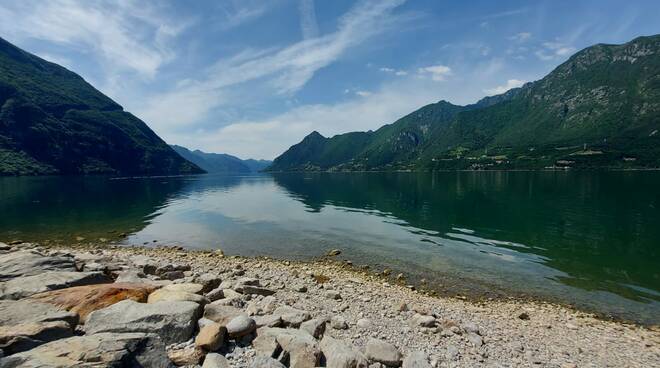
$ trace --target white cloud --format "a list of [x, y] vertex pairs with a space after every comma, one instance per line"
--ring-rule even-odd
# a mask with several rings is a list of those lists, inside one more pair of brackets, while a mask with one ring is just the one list
[[404, 76], [408, 75], [408, 72], [404, 70], [399, 70], [392, 68], [386, 67], [382, 67], [379, 69], [381, 72], [393, 74], [397, 76]]
[[367, 97], [372, 95], [372, 92], [360, 90], [359, 90], [355, 92], [355, 94], [361, 97]]
[[509, 37], [509, 41], [510, 40], [518, 42], [524, 42], [528, 40], [532, 37], [532, 33], [528, 32], [521, 32]]
[[406, 71], [400, 70], [393, 73], [397, 76], [404, 76], [408, 75], [408, 72]]
[[300, 15], [301, 29], [304, 39], [308, 39], [318, 37], [319, 31], [315, 11], [314, 0], [300, 0], [299, 9]]
[[426, 75], [430, 76], [432, 80], [437, 81], [445, 81], [446, 77], [451, 75], [451, 68], [447, 66], [443, 65], [434, 65], [432, 66], [423, 67], [418, 69], [418, 74], [422, 75]]
[[392, 68], [387, 67], [383, 67], [379, 69], [380, 71], [388, 73], [394, 73], [396, 70]]
[[116, 2], [63, 0], [41, 1], [27, 1], [3, 2], [0, 6], [0, 32], [16, 40], [35, 39], [48, 41], [80, 50], [93, 50], [100, 62], [112, 69], [133, 71], [150, 78], [154, 77], [160, 67], [172, 59], [174, 55], [168, 46], [169, 41], [187, 27], [187, 23], [164, 18], [159, 12], [148, 4], [128, 0]]
[[[333, 33], [301, 41], [280, 49], [247, 50], [231, 57], [217, 61], [201, 78], [184, 86], [178, 86], [170, 92], [154, 96], [141, 106], [135, 106], [136, 113], [150, 124], [160, 133], [168, 134], [163, 128], [181, 127], [198, 123], [211, 111], [229, 103], [228, 95], [239, 93], [241, 85], [258, 80], [260, 93], [281, 94], [290, 94], [302, 88], [314, 75], [318, 70], [327, 66], [344, 55], [347, 50], [360, 44], [371, 37], [388, 29], [398, 19], [390, 14], [392, 10], [402, 4], [405, 0], [365, 0], [360, 2], [340, 18], [337, 30]], [[171, 102], [177, 99], [183, 99], [190, 104], [177, 104], [177, 111], [173, 113], [174, 108]]]
[[484, 89], [484, 91], [488, 96], [496, 95], [504, 93], [513, 88], [515, 88], [520, 87], [526, 83], [525, 81], [516, 79], [510, 79], [503, 85], [502, 85], [489, 89]]
[[542, 45], [543, 48], [535, 51], [535, 55], [540, 59], [545, 61], [557, 59], [573, 54], [576, 50], [576, 48], [558, 41], [553, 41], [551, 42], [544, 42]]

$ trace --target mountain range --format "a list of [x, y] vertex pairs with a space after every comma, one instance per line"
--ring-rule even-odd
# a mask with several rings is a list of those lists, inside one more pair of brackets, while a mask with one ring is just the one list
[[579, 51], [543, 78], [502, 94], [485, 98], [472, 105], [460, 106], [443, 101], [425, 106], [375, 131], [346, 133], [327, 138], [315, 131], [275, 159], [266, 171], [343, 171], [493, 169], [589, 168], [660, 168], [660, 35], [637, 38], [622, 45], [598, 44]]
[[251, 159], [243, 160], [237, 157], [228, 154], [208, 153], [198, 150], [192, 151], [184, 147], [175, 145], [170, 145], [176, 152], [187, 160], [193, 163], [202, 169], [209, 173], [245, 173], [258, 172], [272, 164], [272, 161], [264, 160], [257, 160]]
[[47, 61], [20, 49], [0, 37], [0, 175], [91, 174], [138, 175], [171, 175], [203, 173], [202, 169], [181, 157], [160, 138], [142, 121], [126, 111], [118, 104], [97, 90], [78, 75], [56, 64]]

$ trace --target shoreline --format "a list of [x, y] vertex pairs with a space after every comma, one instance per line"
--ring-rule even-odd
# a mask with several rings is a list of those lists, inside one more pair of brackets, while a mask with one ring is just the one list
[[[104, 244], [89, 244], [76, 246], [15, 244], [10, 246], [15, 251], [33, 249], [51, 256], [68, 254], [96, 268], [111, 269], [114, 277], [133, 270], [132, 259], [149, 259], [161, 265], [185, 265], [189, 271], [181, 272], [172, 282], [153, 275], [142, 280], [160, 285], [198, 282], [200, 275], [215, 275], [233, 288], [225, 289], [225, 298], [207, 305], [224, 304], [228, 295], [233, 295], [243, 311], [258, 321], [274, 317], [273, 308], [264, 304], [267, 299], [279, 307], [305, 311], [309, 318], [328, 318], [329, 323], [323, 325], [328, 339], [346, 342], [358, 354], [369, 356], [374, 339], [393, 345], [404, 360], [420, 355], [434, 367], [473, 366], [541, 366], [565, 368], [587, 366], [653, 366], [660, 357], [660, 329], [656, 326], [645, 326], [601, 319], [591, 314], [549, 302], [510, 299], [477, 301], [443, 296], [432, 296], [386, 280], [382, 276], [348, 266], [344, 262], [331, 260], [297, 261], [280, 260], [267, 257], [225, 257], [220, 251], [188, 250], [181, 247], [132, 247]], [[260, 354], [259, 336], [265, 336], [265, 330], [257, 330], [255, 340], [247, 344], [231, 340], [220, 351], [232, 367], [251, 366]], [[169, 357], [197, 352], [192, 339], [167, 347]], [[246, 278], [256, 281], [264, 295], [250, 295], [235, 285]], [[324, 337], [309, 343], [323, 345]]]

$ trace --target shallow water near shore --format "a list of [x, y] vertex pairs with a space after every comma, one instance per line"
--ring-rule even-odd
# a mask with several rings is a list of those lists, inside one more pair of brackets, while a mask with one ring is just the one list
[[343, 250], [339, 258], [351, 260], [356, 265], [366, 264], [377, 270], [386, 268], [403, 272], [413, 283], [425, 279], [429, 288], [453, 294], [529, 296], [571, 304], [604, 314], [648, 324], [660, 324], [660, 172], [449, 172], [445, 173], [401, 173], [289, 174], [242, 176], [205, 175], [190, 177], [123, 179], [100, 177], [40, 177], [0, 178], [0, 242], [17, 239], [72, 243], [90, 241], [120, 242], [127, 245], [180, 245], [193, 248], [221, 248], [228, 254], [273, 256], [278, 258], [307, 259], [323, 255], [332, 248]]

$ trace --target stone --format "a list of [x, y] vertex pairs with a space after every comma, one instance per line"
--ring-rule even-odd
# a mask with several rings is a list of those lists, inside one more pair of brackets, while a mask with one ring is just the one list
[[307, 312], [287, 306], [282, 306], [277, 308], [273, 312], [274, 315], [278, 315], [282, 320], [285, 326], [290, 327], [297, 328], [304, 322], [310, 319], [311, 315]]
[[225, 341], [225, 336], [227, 333], [227, 328], [216, 323], [211, 323], [201, 328], [195, 340], [195, 346], [210, 352], [216, 351], [221, 348]]
[[76, 314], [60, 310], [56, 307], [52, 305], [26, 300], [18, 301], [0, 301], [0, 326], [13, 326], [17, 324], [28, 323], [39, 323], [44, 322], [65, 321], [74, 328], [78, 322], [78, 317]]
[[202, 285], [202, 292], [207, 293], [219, 287], [222, 281], [222, 280], [218, 275], [210, 273], [204, 273], [195, 278], [195, 282]]
[[177, 343], [185, 341], [191, 338], [196, 328], [196, 323], [200, 313], [200, 305], [193, 302], [159, 302], [151, 304], [138, 303], [131, 300], [124, 300], [109, 307], [92, 312], [88, 317], [85, 327], [85, 333], [92, 334], [105, 332], [122, 333], [137, 332], [154, 333], [158, 334], [165, 344]]
[[46, 271], [36, 275], [17, 277], [0, 284], [0, 299], [10, 299], [15, 300], [25, 298], [38, 293], [67, 288], [77, 286], [104, 283], [108, 283], [112, 281], [109, 277], [102, 273], [96, 272], [54, 271]]
[[210, 353], [206, 355], [206, 356], [202, 365], [202, 368], [230, 368], [228, 360], [223, 356], [217, 353]]
[[280, 352], [283, 352], [284, 361], [288, 361], [288, 367], [293, 368], [315, 367], [319, 364], [320, 356], [320, 351], [317, 341], [311, 335], [304, 331], [293, 329], [271, 328], [262, 328], [257, 331], [257, 337], [253, 341], [253, 345], [258, 354], [273, 357], [280, 355]]
[[480, 347], [483, 345], [483, 341], [482, 337], [477, 334], [473, 332], [471, 332], [467, 334], [467, 339], [476, 347]]
[[0, 349], [7, 354], [14, 354], [20, 352], [29, 350], [44, 343], [63, 338], [69, 337], [73, 335], [73, 330], [71, 325], [64, 321], [56, 321], [54, 322], [44, 322], [22, 323], [12, 326], [0, 326]]
[[332, 290], [325, 292], [325, 294], [326, 298], [336, 300], [341, 300], [342, 298], [340, 293], [336, 291]]
[[362, 329], [370, 329], [373, 325], [372, 321], [369, 319], [361, 318], [363, 319], [359, 319], [356, 323], [357, 327], [361, 328]]
[[286, 368], [286, 366], [271, 357], [267, 356], [256, 356], [250, 366], [248, 367], [253, 368]]
[[529, 320], [530, 318], [529, 314], [527, 312], [523, 312], [518, 315], [518, 317], [519, 319], [524, 320]]
[[76, 272], [75, 259], [70, 256], [45, 256], [33, 250], [22, 250], [0, 255], [0, 282], [23, 276], [32, 276], [41, 274], [46, 271], [63, 271]]
[[213, 321], [206, 318], [200, 318], [197, 322], [199, 330], [203, 329], [205, 326], [216, 323], [216, 322]]
[[196, 283], [177, 283], [175, 284], [170, 284], [163, 287], [162, 290], [170, 291], [175, 292], [184, 292], [201, 295], [203, 292], [203, 285]]
[[181, 349], [175, 349], [167, 351], [168, 358], [177, 366], [193, 366], [197, 365], [201, 362], [204, 357], [204, 352], [200, 349], [193, 346], [189, 346]]
[[278, 357], [282, 350], [279, 344], [276, 339], [280, 329], [274, 328], [261, 328], [256, 331], [257, 337], [252, 341], [252, 345], [256, 352], [259, 354], [270, 357]]
[[243, 286], [236, 287], [235, 290], [243, 294], [256, 295], [262, 295], [266, 296], [275, 294], [275, 291], [267, 288], [257, 286], [245, 285], [241, 285]]
[[327, 256], [331, 256], [330, 257], [339, 255], [341, 254], [341, 250], [337, 249], [332, 249], [334, 250], [330, 250], [327, 254]]
[[429, 327], [427, 328], [434, 327], [436, 324], [436, 320], [433, 316], [416, 314], [413, 318], [412, 321], [413, 324], [420, 327]]
[[480, 330], [478, 326], [475, 324], [471, 322], [466, 322], [468, 323], [465, 323], [461, 326], [464, 331], [469, 334], [469, 333], [480, 334]]
[[148, 295], [156, 289], [154, 285], [129, 283], [111, 283], [73, 287], [34, 295], [29, 299], [40, 302], [53, 305], [65, 310], [75, 313], [79, 316], [80, 321], [84, 323], [90, 313], [96, 310], [102, 309], [123, 300], [132, 300], [138, 302], [146, 302]]
[[400, 302], [397, 307], [397, 311], [402, 312], [408, 311], [408, 307], [406, 303], [404, 302]]
[[163, 342], [155, 335], [140, 333], [101, 333], [92, 335], [76, 336], [50, 342], [39, 346], [31, 350], [12, 355], [3, 359], [0, 365], [4, 368], [22, 367], [27, 368], [95, 367], [122, 367], [126, 366], [143, 367], [174, 367], [167, 356]]
[[395, 346], [385, 341], [372, 338], [368, 340], [366, 347], [365, 354], [368, 360], [381, 363], [389, 367], [397, 367], [401, 365], [401, 354]]
[[326, 361], [326, 368], [364, 368], [368, 366], [368, 362], [365, 356], [359, 352], [354, 350], [347, 344], [339, 340], [326, 335], [325, 334], [320, 343], [320, 348]]
[[251, 318], [245, 315], [239, 315], [231, 320], [226, 326], [229, 336], [233, 338], [239, 338], [243, 336], [247, 335], [251, 333], [256, 329], [256, 325], [255, 321]]
[[136, 270], [127, 270], [118, 273], [115, 282], [118, 283], [151, 283], [151, 280], [146, 277], [144, 273]]
[[330, 324], [332, 328], [339, 330], [344, 330], [349, 328], [348, 324], [345, 319], [341, 316], [333, 316], [330, 321]]
[[155, 291], [149, 295], [147, 303], [153, 303], [171, 301], [185, 301], [194, 302], [203, 305], [210, 303], [208, 299], [201, 295], [195, 294], [189, 292], [181, 291], [174, 291], [163, 288]]
[[236, 308], [232, 306], [226, 306], [212, 303], [206, 305], [204, 311], [204, 318], [206, 318], [222, 325], [225, 325], [234, 318], [245, 313], [240, 309]]
[[[255, 321], [257, 328], [266, 327], [277, 327], [282, 326], [283, 322], [280, 316], [274, 315], [265, 315], [263, 316], [256, 316], [253, 318]], [[302, 329], [302, 324], [301, 327]]]
[[445, 359], [449, 361], [453, 361], [457, 360], [459, 356], [459, 352], [458, 348], [454, 345], [448, 345], [446, 349], [445, 355]]
[[425, 353], [421, 351], [413, 351], [405, 357], [402, 363], [402, 368], [433, 368], [429, 360], [429, 356]]
[[210, 302], [213, 302], [217, 300], [225, 298], [225, 296], [224, 292], [222, 288], [219, 287], [212, 290], [205, 294], [205, 295]]
[[327, 317], [320, 318], [315, 318], [302, 323], [299, 329], [305, 331], [317, 339], [322, 337], [325, 333], [327, 322], [329, 321]]

